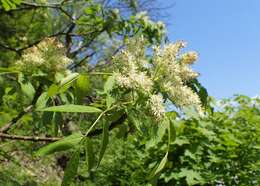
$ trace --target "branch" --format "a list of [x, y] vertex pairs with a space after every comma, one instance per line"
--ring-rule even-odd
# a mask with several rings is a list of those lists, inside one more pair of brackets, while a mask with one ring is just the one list
[[2, 127], [0, 129], [0, 133], [7, 133], [10, 128], [15, 124], [16, 124], [18, 120], [19, 120], [27, 113], [31, 111], [36, 103], [42, 92], [42, 85], [40, 84], [36, 91], [36, 92], [30, 106], [29, 106], [25, 109], [23, 110], [14, 118], [8, 123]]
[[[63, 139], [62, 137], [46, 137], [30, 136], [12, 135], [1, 133], [0, 134], [0, 138], [5, 139], [15, 140], [30, 141], [38, 142], [42, 141], [53, 142]], [[127, 114], [125, 112], [119, 119], [111, 123], [109, 127], [109, 131], [113, 130], [115, 128], [119, 125], [123, 123], [126, 119], [127, 118]], [[89, 132], [87, 136], [90, 137], [97, 136], [103, 133], [103, 129], [96, 129], [96, 130]]]
[[15, 52], [19, 53], [18, 52], [17, 49], [10, 47], [0, 43], [0, 47], [5, 48], [3, 49], [9, 50]]
[[67, 28], [71, 26], [70, 25], [68, 26], [67, 26], [62, 30], [58, 32], [44, 37], [32, 43], [31, 43], [24, 47], [17, 49], [16, 50], [21, 53], [22, 51], [32, 47], [38, 44], [43, 40], [46, 38], [50, 38], [55, 37], [62, 35], [66, 35], [66, 33], [64, 33]]
[[75, 69], [76, 68], [81, 65], [84, 61], [96, 54], [96, 52], [93, 52], [87, 55], [82, 59], [79, 61], [80, 62], [70, 64], [67, 68], [71, 70]]
[[44, 37], [29, 44], [28, 45], [21, 48], [13, 48], [0, 43], [0, 47], [1, 47], [7, 50], [13, 51], [20, 55], [21, 55], [22, 51], [34, 46], [38, 44], [43, 40], [46, 38], [50, 38], [55, 37], [62, 35], [66, 35], [68, 34], [64, 31], [72, 25], [70, 23], [69, 25], [65, 27], [65, 28], [58, 32]]
[[7, 131], [19, 120], [27, 113], [31, 110], [32, 106], [30, 104], [30, 106], [23, 110], [14, 118], [9, 122], [4, 125], [4, 126], [0, 128], [0, 132], [3, 133], [9, 132]]
[[42, 141], [47, 141], [52, 142], [57, 141], [63, 138], [55, 137], [45, 137], [29, 136], [24, 136], [16, 135], [12, 135], [1, 133], [0, 134], [0, 138], [3, 138], [12, 140], [16, 140], [31, 141], [37, 142]]
[[84, 44], [76, 50], [70, 53], [69, 57], [72, 58], [73, 58], [81, 52], [82, 52], [83, 49], [89, 47], [90, 47], [90, 45], [94, 42], [96, 38], [102, 34], [106, 29], [106, 27], [103, 27], [103, 28], [99, 30], [95, 30], [91, 32], [87, 33], [89, 34], [83, 34], [87, 36], [88, 35], [92, 36], [91, 37], [90, 40], [86, 43]]

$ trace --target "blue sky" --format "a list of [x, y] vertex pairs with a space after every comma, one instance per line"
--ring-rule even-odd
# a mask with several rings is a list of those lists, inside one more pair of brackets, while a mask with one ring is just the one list
[[217, 98], [227, 98], [237, 93], [251, 96], [260, 95], [260, 0], [217, 0], [213, 1], [205, 0], [160, 0], [165, 5], [174, 4], [174, 6], [167, 10], [169, 15], [163, 19], [168, 23], [167, 29], [169, 37], [171, 41], [184, 40], [188, 42], [188, 49], [197, 51], [199, 54], [199, 59], [196, 65], [194, 65], [194, 69], [201, 73], [199, 80], [207, 89], [209, 94]]

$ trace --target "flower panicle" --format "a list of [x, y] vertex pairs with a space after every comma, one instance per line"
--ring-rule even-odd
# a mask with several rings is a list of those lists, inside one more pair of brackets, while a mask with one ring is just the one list
[[68, 65], [73, 61], [67, 57], [66, 57], [65, 53], [65, 49], [63, 45], [55, 38], [46, 38], [36, 45], [24, 51], [22, 55], [20, 60], [18, 60], [15, 64], [18, 69], [27, 74], [32, 74], [40, 72], [48, 74], [54, 74], [57, 72], [65, 73], [67, 70], [67, 65]]
[[203, 112], [199, 96], [186, 84], [191, 81], [191, 80], [197, 78], [199, 74], [191, 69], [191, 65], [198, 59], [198, 54], [195, 52], [188, 52], [180, 54], [181, 49], [185, 47], [186, 43], [183, 41], [178, 41], [175, 43], [166, 45], [163, 48], [158, 46], [153, 47], [153, 53], [150, 55], [151, 59], [148, 63], [146, 56], [146, 51], [144, 46], [139, 45], [142, 41], [138, 44], [137, 39], [133, 42], [129, 41], [128, 46], [118, 55], [114, 59], [116, 64], [117, 70], [115, 74], [117, 84], [121, 88], [131, 89], [135, 91], [140, 92], [147, 98], [151, 113], [157, 118], [160, 118], [164, 116], [165, 109], [163, 103], [162, 98], [160, 94], [167, 94], [169, 100], [178, 107], [184, 107], [194, 105], [198, 112]]

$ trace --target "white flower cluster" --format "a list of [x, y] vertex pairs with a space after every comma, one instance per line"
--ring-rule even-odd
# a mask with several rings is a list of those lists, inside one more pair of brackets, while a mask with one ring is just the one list
[[170, 83], [163, 84], [163, 87], [165, 91], [169, 94], [171, 100], [177, 105], [181, 107], [189, 106], [191, 105], [195, 106], [197, 110], [200, 115], [203, 115], [203, 110], [201, 106], [201, 102], [197, 94], [194, 93], [189, 87], [185, 85], [181, 86], [177, 86], [173, 87]]
[[[146, 94], [147, 94], [151, 91], [153, 86], [153, 82], [151, 78], [150, 78], [145, 70], [142, 70], [145, 66], [147, 62], [145, 59], [145, 55], [144, 47], [140, 47], [140, 51], [139, 49], [137, 50], [133, 48], [129, 48], [125, 50], [124, 50], [118, 55], [114, 58], [115, 65], [117, 66], [118, 72], [115, 72], [115, 78], [117, 82], [118, 85], [123, 88], [139, 90]], [[141, 39], [140, 43], [143, 43], [144, 41], [145, 40]], [[129, 45], [132, 46], [134, 45]]]
[[129, 46], [113, 59], [113, 61], [116, 67], [115, 78], [118, 86], [121, 88], [131, 89], [141, 93], [146, 96], [147, 100], [146, 102], [149, 107], [152, 114], [158, 119], [163, 118], [165, 111], [165, 107], [160, 92], [168, 95], [168, 99], [178, 107], [183, 107], [192, 105], [196, 107], [198, 112], [202, 114], [202, 109], [200, 100], [198, 96], [191, 88], [186, 85], [189, 81], [197, 77], [198, 73], [194, 72], [190, 67], [197, 59], [198, 55], [194, 52], [190, 52], [180, 55], [179, 53], [181, 49], [185, 47], [185, 43], [181, 41], [167, 45], [162, 49], [158, 47], [155, 48], [150, 61], [147, 60], [144, 41], [142, 38], [129, 43]]
[[53, 38], [49, 38], [42, 41], [38, 44], [37, 45], [30, 48], [25, 51], [20, 60], [18, 60], [15, 64], [17, 68], [23, 72], [28, 74], [41, 73], [48, 75], [52, 74], [53, 75], [57, 72], [65, 72], [66, 70], [67, 65], [71, 63], [71, 59], [67, 58], [65, 55], [64, 48], [62, 44], [55, 39]]
[[155, 72], [157, 76], [157, 81], [161, 83], [161, 87], [168, 95], [170, 100], [176, 105], [180, 107], [188, 106], [192, 105], [195, 106], [198, 112], [203, 113], [200, 100], [197, 94], [193, 92], [194, 91], [185, 84], [199, 75], [195, 72], [189, 66], [196, 61], [198, 57], [197, 53], [193, 52], [190, 52], [179, 55], [178, 54], [181, 48], [185, 47], [186, 43], [180, 41], [169, 45], [163, 49], [156, 49], [154, 56]]
[[163, 98], [162, 96], [157, 94], [157, 95], [155, 94], [153, 95], [151, 95], [151, 96], [148, 103], [151, 110], [154, 116], [158, 119], [162, 118], [163, 117], [165, 112], [165, 108], [163, 102]]
[[139, 73], [133, 72], [131, 72], [127, 75], [123, 75], [119, 73], [115, 73], [115, 78], [119, 86], [124, 88], [133, 89], [140, 89], [144, 91], [150, 91], [152, 87], [153, 83], [151, 79], [144, 73], [143, 72]]

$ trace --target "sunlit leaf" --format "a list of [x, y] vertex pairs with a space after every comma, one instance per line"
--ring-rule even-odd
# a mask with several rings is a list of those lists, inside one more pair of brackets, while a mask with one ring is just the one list
[[152, 171], [149, 177], [149, 179], [153, 178], [154, 177], [159, 173], [162, 171], [166, 164], [167, 163], [168, 151], [167, 152], [163, 158], [160, 162]]
[[83, 74], [79, 75], [79, 76], [76, 81], [76, 85], [77, 91], [81, 91], [82, 93], [86, 93], [90, 88], [90, 84], [89, 77], [86, 75]]
[[81, 113], [96, 113], [101, 112], [103, 111], [95, 107], [89, 106], [79, 105], [67, 104], [69, 105], [64, 105], [48, 107], [46, 108], [36, 110], [39, 111], [58, 112], [64, 112]]
[[69, 87], [71, 87], [73, 82], [79, 78], [79, 74], [77, 73], [73, 73], [69, 75], [63, 79], [62, 80], [59, 85], [59, 88], [58, 89], [59, 93], [66, 91]]
[[76, 133], [58, 141], [52, 143], [40, 149], [36, 152], [36, 155], [39, 156], [47, 155], [60, 151], [69, 150], [67, 149], [73, 148], [81, 141], [82, 137], [83, 136], [79, 133]]
[[58, 93], [59, 87], [57, 85], [53, 84], [49, 87], [49, 88], [47, 92], [47, 94], [50, 98], [51, 97]]

